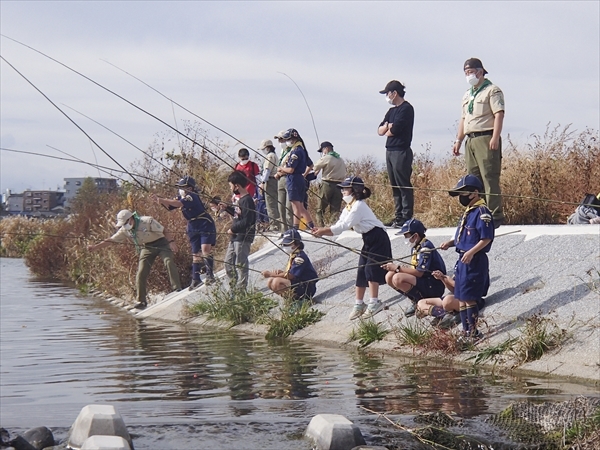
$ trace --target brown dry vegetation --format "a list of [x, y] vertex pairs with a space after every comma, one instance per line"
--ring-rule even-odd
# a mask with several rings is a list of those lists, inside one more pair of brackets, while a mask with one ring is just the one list
[[[116, 245], [95, 253], [88, 253], [86, 246], [114, 234], [115, 213], [124, 208], [136, 209], [141, 215], [152, 215], [174, 235], [178, 248], [176, 259], [184, 284], [189, 281], [190, 254], [185, 230], [186, 222], [179, 211], [169, 211], [151, 202], [147, 192], [133, 183], [125, 183], [119, 194], [97, 194], [92, 185], [83, 186], [69, 219], [37, 220], [15, 217], [0, 220], [1, 256], [23, 257], [34, 273], [75, 282], [82, 286], [96, 286], [111, 294], [126, 297], [134, 294], [137, 259], [133, 245]], [[600, 154], [597, 130], [570, 131], [568, 127], [556, 127], [541, 135], [533, 135], [529, 144], [517, 147], [509, 138], [505, 144], [502, 178], [506, 222], [510, 224], [563, 224], [587, 192], [597, 194], [600, 189]], [[206, 203], [210, 197], [218, 195], [227, 202], [230, 195], [226, 180], [235, 158], [224, 150], [222, 142], [217, 142], [195, 124], [187, 124], [184, 132], [203, 145], [193, 145], [188, 141], [173, 143], [169, 134], [160, 135], [147, 149], [147, 156], [132, 165], [131, 171], [141, 175], [140, 181], [149, 192], [168, 197], [175, 194], [174, 184], [184, 174], [192, 175], [202, 188], [201, 197]], [[430, 228], [455, 225], [463, 208], [446, 193], [465, 172], [463, 158], [448, 157], [436, 162], [426, 150], [415, 154], [413, 173], [415, 193], [415, 215]], [[385, 221], [393, 217], [393, 202], [384, 165], [370, 157], [348, 162], [349, 174], [360, 175], [372, 192], [369, 204], [377, 216]], [[149, 289], [155, 291], [169, 291], [169, 284], [164, 268], [157, 261], [149, 281]], [[228, 242], [225, 232], [229, 226], [229, 221], [217, 221], [218, 240], [215, 256], [218, 269]], [[314, 212], [317, 204], [316, 187], [312, 186], [308, 209]], [[169, 146], [181, 149], [176, 153], [166, 150]]]

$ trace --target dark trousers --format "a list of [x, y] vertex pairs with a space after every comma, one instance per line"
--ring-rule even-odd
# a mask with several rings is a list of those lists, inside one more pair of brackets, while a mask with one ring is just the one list
[[[413, 217], [414, 207], [414, 194], [411, 182], [413, 155], [411, 148], [403, 150], [386, 150], [386, 162], [388, 174], [392, 188], [395, 205], [395, 221], [402, 223]], [[403, 186], [401, 188], [395, 186]]]

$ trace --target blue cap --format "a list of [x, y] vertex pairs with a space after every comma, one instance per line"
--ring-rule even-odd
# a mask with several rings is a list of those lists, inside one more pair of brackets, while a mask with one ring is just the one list
[[337, 185], [338, 187], [342, 188], [355, 187], [364, 188], [364, 183], [362, 179], [360, 177], [356, 176], [351, 176], [353, 177], [348, 177], [341, 183]]
[[396, 234], [401, 234], [412, 233], [410, 234], [418, 233], [422, 235], [425, 235], [426, 228], [422, 222], [416, 219], [408, 219], [403, 225], [399, 233]]
[[298, 230], [294, 228], [293, 228], [284, 232], [283, 237], [283, 241], [282, 239], [281, 245], [285, 246], [289, 246], [290, 245], [295, 241], [301, 241], [302, 239], [300, 234]]
[[458, 196], [462, 192], [469, 192], [476, 189], [478, 192], [482, 193], [484, 189], [481, 180], [477, 177], [473, 175], [469, 174], [460, 178], [455, 188], [449, 191], [450, 196]]

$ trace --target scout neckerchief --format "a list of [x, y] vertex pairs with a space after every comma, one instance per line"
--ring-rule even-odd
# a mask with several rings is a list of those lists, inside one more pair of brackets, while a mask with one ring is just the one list
[[455, 244], [456, 246], [459, 242], [468, 214], [477, 207], [486, 204], [484, 199], [480, 199], [472, 205], [466, 208], [465, 212], [463, 214], [456, 240]]
[[480, 93], [483, 89], [492, 84], [490, 80], [486, 79], [485, 79], [481, 86], [479, 88], [475, 89], [475, 87], [471, 87], [470, 92], [470, 101], [468, 105], [468, 113], [472, 115], [473, 111], [474, 101], [478, 93]]
[[293, 146], [291, 147], [285, 147], [287, 148], [282, 151], [282, 154], [279, 161], [279, 166], [282, 166], [286, 157], [289, 153], [292, 150]]
[[340, 158], [340, 155], [336, 152], [332, 150], [332, 151], [327, 154], [330, 155], [334, 157], [335, 158]]
[[356, 198], [353, 198], [352, 201], [346, 204], [345, 208], [349, 211], [351, 210], [352, 206], [356, 201]]
[[138, 244], [137, 235], [137, 231], [139, 226], [140, 220], [140, 218], [137, 212], [133, 212], [132, 216], [134, 219], [134, 225], [130, 231], [130, 234], [134, 242], [135, 247], [138, 254], [141, 252], [139, 242]]
[[426, 238], [423, 238], [415, 247], [412, 252], [411, 265], [414, 267], [416, 267], [418, 263], [418, 255], [421, 248], [423, 244], [426, 240]]
[[293, 261], [299, 252], [300, 251], [299, 248], [297, 248], [293, 250], [289, 257], [288, 263], [287, 263], [286, 267], [285, 272], [284, 272], [286, 276], [291, 268]]

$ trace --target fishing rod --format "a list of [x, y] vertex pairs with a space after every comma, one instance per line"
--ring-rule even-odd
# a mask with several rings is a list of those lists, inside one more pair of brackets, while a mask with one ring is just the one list
[[[193, 116], [206, 123], [210, 126], [223, 133], [242, 145], [255, 153], [260, 158], [266, 161], [266, 157], [262, 153], [238, 139], [238, 138], [200, 116], [164, 94], [146, 82], [116, 65], [106, 60], [102, 59], [101, 60], [143, 84], [167, 100], [176, 105]], [[205, 137], [205, 139], [214, 145], [237, 163], [238, 162], [217, 144]], [[273, 198], [274, 196], [264, 190], [264, 194], [269, 195]], [[278, 197], [274, 198], [278, 205], [280, 204]], [[308, 190], [309, 194], [316, 195], [313, 191]], [[309, 106], [308, 108], [312, 119], [312, 113]], [[316, 129], [313, 118], [313, 125], [316, 134]], [[294, 214], [295, 218], [302, 219], [298, 217]], [[300, 91], [304, 98], [304, 95], [301, 90]], [[318, 140], [318, 134], [317, 136], [317, 142]], [[290, 78], [288, 75], [284, 74]]]
[[307, 100], [303, 92], [300, 88], [298, 84], [287, 74], [283, 72], [276, 72], [285, 76], [292, 81], [302, 96], [309, 112], [317, 141], [317, 148], [320, 144], [320, 142], [313, 115], [311, 109]]
[[92, 142], [105, 154], [131, 177], [142, 189], [146, 190], [146, 188], [129, 172], [109, 154], [82, 128], [67, 114], [46, 95], [23, 74], [19, 71], [4, 57], [0, 55], [0, 59], [1, 59], [7, 64], [18, 74], [26, 81], [62, 114], [74, 125]]
[[180, 178], [183, 176], [180, 173], [169, 167], [157, 159], [153, 157], [153, 156], [122, 136], [101, 123], [97, 121], [83, 113], [63, 103], [62, 103], [65, 107], [77, 113], [100, 126], [129, 144], [149, 158], [160, 165], [165, 169], [173, 173]]
[[[141, 79], [123, 69], [108, 61], [104, 59], [100, 60], [110, 65], [120, 71], [140, 82], [164, 98], [188, 113], [202, 121], [231, 138], [238, 143], [248, 148], [256, 153], [259, 157], [266, 158], [255, 149], [249, 146], [234, 136], [223, 129], [205, 119], [164, 94], [157, 89], [152, 86]], [[220, 147], [211, 141], [206, 139], [218, 148]]]

